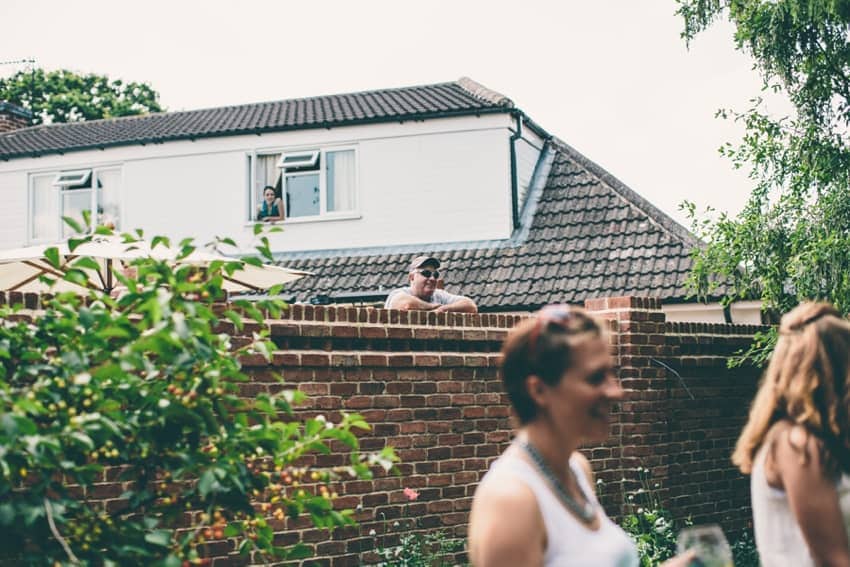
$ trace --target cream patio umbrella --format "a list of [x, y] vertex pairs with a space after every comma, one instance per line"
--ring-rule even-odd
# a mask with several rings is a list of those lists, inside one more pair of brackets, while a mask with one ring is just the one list
[[[216, 261], [238, 261], [238, 259], [214, 252], [197, 249], [185, 257], [178, 259], [180, 249], [162, 245], [152, 246], [150, 242], [143, 240], [128, 242], [118, 235], [93, 235], [90, 240], [81, 244], [71, 251], [67, 242], [48, 245], [40, 245], [0, 251], [0, 291], [40, 292], [60, 292], [67, 291], [84, 292], [90, 289], [99, 289], [108, 293], [119, 283], [113, 274], [132, 261], [141, 258], [149, 258], [202, 267]], [[257, 266], [243, 262], [241, 268], [225, 278], [223, 288], [231, 293], [258, 291], [265, 290], [275, 285], [287, 283], [312, 274], [305, 271], [294, 270], [274, 265]], [[98, 265], [98, 269], [82, 268], [89, 280], [81, 285], [63, 280], [66, 270], [71, 268], [77, 258], [91, 258]], [[59, 253], [52, 263], [47, 256], [53, 248]], [[57, 281], [51, 286], [42, 281], [42, 275]]]

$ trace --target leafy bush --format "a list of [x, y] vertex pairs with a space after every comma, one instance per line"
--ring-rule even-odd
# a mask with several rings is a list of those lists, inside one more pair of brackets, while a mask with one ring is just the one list
[[[680, 527], [676, 525], [670, 513], [661, 504], [657, 494], [658, 484], [650, 485], [650, 474], [648, 469], [642, 468], [639, 471], [641, 486], [635, 493], [628, 495], [628, 500], [632, 502], [633, 512], [624, 517], [621, 524], [623, 528], [635, 542], [642, 567], [653, 567], [674, 556], [677, 551], [677, 539], [680, 529], [693, 525], [691, 518], [686, 518]], [[730, 545], [735, 567], [759, 567], [760, 564], [756, 547], [749, 530], [744, 532]]]
[[[635, 542], [642, 567], [652, 567], [676, 555], [676, 541], [679, 529], [676, 525], [669, 511], [662, 507], [656, 491], [660, 485], [650, 486], [650, 470], [642, 468], [638, 470], [641, 486], [635, 493], [629, 495], [628, 499], [632, 504], [633, 511], [624, 517], [621, 524], [623, 528]], [[684, 526], [692, 525], [690, 520], [685, 520]]]
[[[464, 544], [463, 540], [450, 538], [446, 533], [440, 530], [432, 531], [414, 531], [418, 526], [416, 521], [408, 517], [406, 507], [402, 519], [393, 523], [392, 528], [402, 532], [398, 545], [386, 546], [383, 538], [377, 542], [376, 549], [380, 561], [378, 565], [386, 567], [441, 567], [454, 565], [453, 559], [454, 553], [463, 549]], [[404, 494], [408, 501], [415, 501], [419, 495], [417, 491], [405, 487]], [[384, 525], [383, 535], [384, 539], [388, 532], [385, 520]], [[369, 533], [374, 537], [377, 534], [373, 531]]]
[[735, 567], [760, 567], [760, 562], [756, 546], [750, 531], [746, 530], [732, 543], [731, 547], [733, 555], [733, 559]]
[[438, 530], [431, 532], [417, 532], [407, 533], [401, 536], [399, 544], [391, 547], [378, 549], [378, 554], [382, 561], [379, 565], [390, 567], [445, 567], [456, 564], [452, 561], [453, 554], [463, 548], [463, 541], [449, 538], [444, 531]]
[[[378, 454], [360, 455], [355, 430], [369, 427], [358, 415], [343, 415], [337, 424], [321, 418], [299, 421], [292, 416], [292, 406], [304, 397], [297, 391], [258, 395], [249, 400], [239, 396], [239, 384], [248, 380], [238, 361], [245, 356], [268, 356], [273, 346], [261, 330], [244, 347], [234, 345], [222, 325], [243, 329], [243, 316], [263, 326], [263, 311], [275, 317], [285, 306], [276, 301], [213, 303], [224, 299], [223, 282], [242, 262], [234, 261], [213, 262], [200, 272], [196, 267], [143, 258], [132, 262], [138, 276], [132, 280], [115, 273], [127, 290], [118, 300], [94, 291], [87, 297], [61, 293], [32, 318], [16, 308], [0, 308], [0, 564], [59, 564], [150, 565], [204, 564], [208, 541], [231, 538], [240, 551], [264, 562], [273, 557], [292, 559], [305, 556], [306, 548], [299, 544], [286, 548], [277, 545], [267, 517], [294, 517], [307, 513], [316, 526], [329, 527], [352, 523], [350, 510], [335, 510], [333, 483], [341, 476], [367, 478], [374, 464], [389, 468], [395, 457], [389, 448]], [[311, 451], [327, 452], [331, 441], [342, 442], [351, 454], [350, 466], [316, 470], [298, 467], [300, 457]], [[79, 282], [94, 260], [78, 257], [63, 277]], [[188, 239], [178, 246], [181, 259], [195, 248]], [[111, 481], [121, 481], [123, 494], [105, 493]], [[49, 258], [59, 262], [54, 249]]]

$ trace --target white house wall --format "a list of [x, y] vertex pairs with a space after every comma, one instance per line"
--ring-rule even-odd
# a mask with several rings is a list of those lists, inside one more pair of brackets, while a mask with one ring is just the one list
[[[679, 304], [661, 304], [668, 322], [699, 322], [723, 324], [727, 322], [723, 307], [720, 303], [683, 303]], [[731, 322], [735, 324], [745, 324], [758, 325], [762, 324], [761, 315], [761, 301], [739, 301], [731, 304], [730, 309]]]
[[239, 236], [244, 230], [242, 222], [246, 199], [245, 191], [246, 165], [244, 152], [222, 152], [125, 162], [123, 169], [123, 202], [122, 229], [142, 227], [148, 235], [169, 235], [173, 237], [193, 236], [201, 242], [207, 242], [215, 236]]
[[531, 182], [544, 144], [542, 139], [527, 128], [523, 130], [523, 136], [516, 141], [516, 153], [518, 200], [518, 204], [521, 211]]
[[0, 173], [0, 213], [0, 248], [20, 246], [26, 244], [27, 218], [27, 173], [22, 171], [14, 171], [16, 172]]
[[342, 220], [293, 221], [282, 223], [283, 233], [272, 235], [273, 250], [288, 251], [507, 238], [511, 229], [509, 138], [510, 118], [506, 114], [296, 131], [127, 146], [0, 162], [0, 249], [27, 245], [27, 180], [30, 173], [78, 169], [108, 165], [122, 166], [122, 229], [143, 228], [148, 235], [163, 234], [175, 237], [193, 236], [203, 241], [215, 235], [232, 236], [245, 242], [251, 238], [253, 223], [248, 221], [247, 156], [253, 151], [286, 150], [334, 146], [355, 147], [357, 154], [358, 188], [356, 213]]

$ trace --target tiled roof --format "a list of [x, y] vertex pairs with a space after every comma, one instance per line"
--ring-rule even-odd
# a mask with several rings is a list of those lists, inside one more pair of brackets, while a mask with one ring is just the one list
[[424, 245], [416, 248], [383, 249], [378, 253], [301, 253], [282, 257], [288, 267], [312, 271], [316, 275], [291, 283], [286, 290], [302, 301], [315, 295], [393, 288], [405, 284], [408, 260], [421, 253], [432, 253], [442, 261], [447, 290], [473, 297], [483, 310], [529, 310], [553, 302], [578, 303], [592, 297], [631, 295], [659, 297], [667, 303], [684, 301], [688, 294], [683, 284], [692, 265], [688, 252], [698, 243], [692, 234], [598, 166], [561, 141], [554, 140], [552, 166], [529, 215], [529, 226], [520, 239], [475, 243], [459, 246]]
[[467, 78], [462, 78], [457, 82], [277, 101], [207, 109], [165, 113], [72, 123], [37, 126], [0, 134], [0, 159], [7, 160], [13, 158], [125, 145], [155, 143], [211, 137], [379, 122], [499, 112], [505, 112], [514, 106], [509, 99]]

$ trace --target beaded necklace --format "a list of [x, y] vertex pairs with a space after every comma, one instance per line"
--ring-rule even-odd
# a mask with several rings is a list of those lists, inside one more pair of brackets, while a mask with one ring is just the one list
[[[594, 520], [596, 513], [595, 507], [592, 501], [585, 496], [586, 500], [583, 504], [580, 503], [568, 493], [563, 485], [546, 463], [539, 451], [528, 440], [524, 440], [519, 443], [533, 461], [541, 473], [549, 482], [554, 488], [557, 495], [563, 504], [580, 519], [586, 523], [590, 523]], [[567, 467], [571, 474], [574, 474], [571, 467]]]

